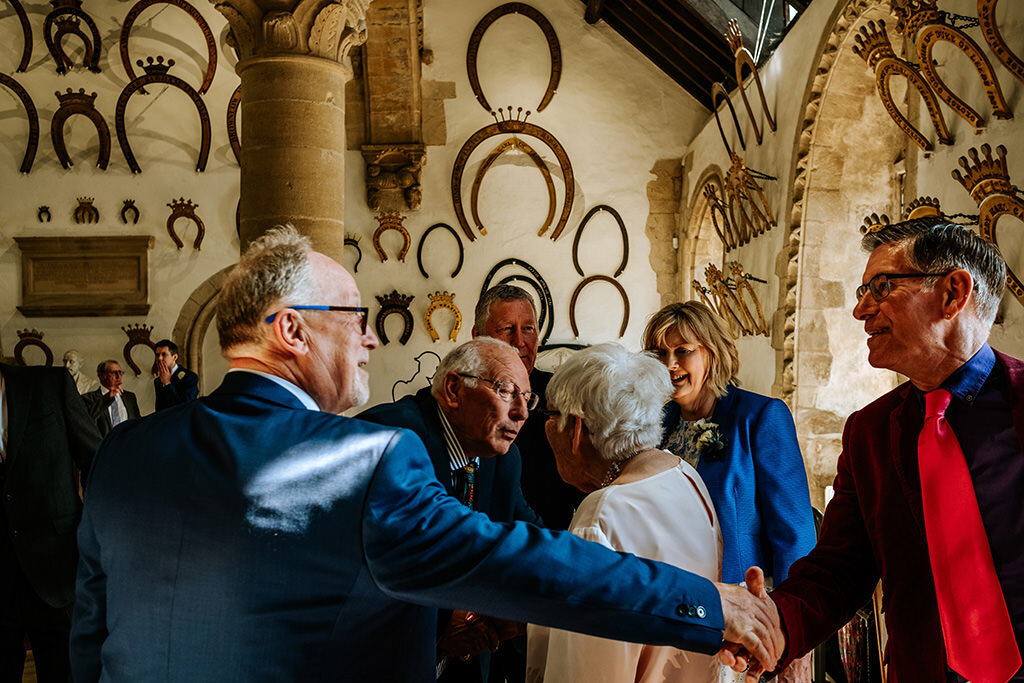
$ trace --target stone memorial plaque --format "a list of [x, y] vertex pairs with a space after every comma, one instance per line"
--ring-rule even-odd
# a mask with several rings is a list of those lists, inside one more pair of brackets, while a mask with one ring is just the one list
[[145, 315], [149, 313], [148, 290], [148, 252], [155, 239], [151, 236], [98, 236], [94, 237], [14, 237], [22, 253], [22, 302], [18, 309], [26, 317], [108, 316]]

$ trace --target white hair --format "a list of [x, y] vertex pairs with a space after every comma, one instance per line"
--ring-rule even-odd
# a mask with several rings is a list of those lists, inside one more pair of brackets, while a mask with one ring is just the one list
[[663, 407], [671, 399], [673, 387], [663, 364], [650, 353], [634, 353], [615, 343], [605, 343], [577, 351], [556, 370], [546, 389], [547, 402], [561, 413], [559, 427], [564, 430], [569, 415], [576, 415], [583, 420], [591, 436], [591, 441], [601, 458], [610, 461], [623, 460], [643, 450], [656, 447], [661, 440]]
[[[515, 355], [518, 362], [518, 351], [509, 344], [491, 337], [481, 336], [464, 343], [451, 351], [443, 358], [433, 376], [431, 388], [432, 395], [436, 397], [440, 396], [443, 389], [444, 381], [449, 373], [473, 375], [481, 375], [487, 372], [490, 366], [489, 360], [500, 351], [506, 351]], [[464, 383], [470, 387], [476, 386], [477, 380], [469, 378], [463, 378]]]

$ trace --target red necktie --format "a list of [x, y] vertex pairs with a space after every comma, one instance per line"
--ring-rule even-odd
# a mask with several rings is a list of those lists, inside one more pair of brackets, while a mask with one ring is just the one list
[[972, 683], [1006, 683], [1020, 668], [1022, 662], [1003, 594], [995, 572], [991, 551], [981, 517], [973, 485], [962, 450], [944, 415], [952, 398], [948, 390], [938, 389], [925, 394], [926, 411], [925, 420], [919, 439], [919, 464], [927, 542], [948, 666]]

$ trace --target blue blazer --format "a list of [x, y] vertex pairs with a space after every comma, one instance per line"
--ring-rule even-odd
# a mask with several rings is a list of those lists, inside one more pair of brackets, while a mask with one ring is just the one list
[[713, 653], [722, 643], [723, 616], [717, 591], [710, 581], [667, 565], [617, 553], [562, 532], [551, 532], [525, 523], [499, 524], [463, 506], [444, 489], [420, 440], [410, 432], [304, 408], [295, 396], [272, 381], [251, 373], [231, 372], [213, 394], [119, 426], [106, 437], [95, 457], [79, 532], [80, 555], [71, 642], [72, 667], [76, 682], [104, 681], [177, 682], [383, 681], [433, 683], [436, 607], [454, 607], [622, 640], [631, 639]]
[[[725, 396], [718, 399], [711, 421], [719, 425], [725, 445], [725, 456], [717, 461], [700, 460], [697, 468], [715, 504], [723, 536], [723, 583], [739, 583], [750, 566], [759, 566], [778, 584], [785, 579], [793, 562], [807, 554], [815, 545], [815, 533], [807, 479], [791, 413], [784, 402], [729, 385]], [[670, 401], [665, 410], [666, 437], [681, 421], [679, 405]]]

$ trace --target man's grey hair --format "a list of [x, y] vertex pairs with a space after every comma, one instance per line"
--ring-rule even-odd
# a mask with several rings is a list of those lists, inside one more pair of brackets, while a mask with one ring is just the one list
[[[959, 269], [969, 272], [974, 282], [974, 297], [976, 314], [981, 321], [990, 327], [994, 321], [1006, 285], [1006, 265], [997, 245], [967, 227], [951, 223], [941, 217], [927, 217], [891, 224], [862, 238], [862, 248], [868, 253], [885, 244], [895, 244], [902, 252], [911, 268], [923, 273], [939, 273]], [[935, 279], [925, 279], [925, 287], [934, 286]]]
[[226, 280], [219, 294], [216, 306], [217, 327], [222, 351], [240, 344], [258, 343], [264, 338], [261, 329], [264, 319], [280, 306], [314, 303], [318, 288], [309, 259], [312, 248], [309, 239], [301, 235], [291, 224], [274, 228], [251, 244]]
[[120, 366], [119, 361], [113, 359], [109, 359], [100, 362], [97, 366], [96, 371], [97, 375], [104, 373], [106, 370], [107, 366], [112, 364]]
[[604, 343], [577, 351], [556, 370], [546, 389], [546, 402], [560, 412], [559, 428], [564, 430], [570, 414], [582, 418], [590, 434], [591, 441], [601, 458], [610, 462], [623, 460], [643, 450], [656, 447], [663, 436], [662, 417], [664, 405], [671, 399], [673, 388], [666, 367], [649, 352], [634, 353], [615, 343]]
[[525, 301], [529, 303], [534, 315], [534, 319], [537, 320], [537, 310], [533, 299], [530, 294], [521, 288], [510, 284], [501, 284], [490, 288], [482, 294], [477, 303], [475, 310], [474, 325], [479, 333], [483, 333], [489, 320], [492, 306], [498, 302]]
[[[482, 336], [471, 340], [455, 348], [442, 359], [432, 379], [431, 392], [436, 399], [442, 393], [445, 379], [449, 373], [473, 375], [485, 375], [489, 369], [489, 364], [487, 356], [492, 356], [502, 350], [515, 355], [518, 362], [518, 351], [510, 345], [502, 341], [490, 337]], [[477, 379], [467, 378], [461, 379], [469, 387], [476, 387]]]

